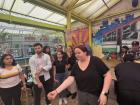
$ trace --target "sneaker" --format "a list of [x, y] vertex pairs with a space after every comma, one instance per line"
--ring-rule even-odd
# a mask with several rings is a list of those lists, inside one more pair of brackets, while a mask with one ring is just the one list
[[66, 98], [63, 98], [64, 104], [67, 104], [68, 102]]
[[59, 101], [59, 105], [62, 105], [62, 98], [60, 98]]

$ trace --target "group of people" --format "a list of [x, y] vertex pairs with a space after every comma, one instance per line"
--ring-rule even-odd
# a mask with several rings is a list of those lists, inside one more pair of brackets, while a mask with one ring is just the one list
[[[69, 86], [71, 85], [76, 86], [77, 85], [77, 91], [79, 99], [80, 105], [105, 105], [107, 102], [107, 96], [111, 81], [112, 78], [109, 69], [99, 58], [92, 56], [88, 50], [85, 45], [80, 45], [74, 48], [74, 52], [71, 47], [68, 47], [68, 51], [66, 54], [63, 50], [62, 52], [62, 47], [60, 44], [57, 49], [56, 54], [51, 60], [50, 56], [48, 56], [48, 54], [43, 53], [42, 50], [43, 46], [38, 43], [34, 45], [35, 55], [34, 55], [30, 58], [29, 63], [34, 80], [34, 104], [36, 105], [40, 105], [40, 101], [41, 95], [40, 97], [42, 87], [44, 87], [46, 96], [46, 100], [47, 104], [48, 105], [50, 104], [50, 100], [54, 99], [58, 94], [59, 96], [59, 105], [62, 105], [62, 103], [66, 104], [68, 103], [66, 97], [67, 90], [69, 90]], [[51, 76], [53, 79], [53, 80], [58, 86], [54, 91], [50, 92], [49, 83]], [[52, 69], [53, 71], [53, 76], [50, 75], [50, 70]], [[75, 84], [74, 82], [76, 82], [76, 85]], [[75, 93], [76, 91], [72, 92]]]
[[129, 46], [122, 46], [121, 51], [121, 62], [125, 62], [125, 57], [127, 54], [131, 54], [134, 55], [134, 59], [139, 59], [140, 57], [140, 46], [138, 41], [133, 41], [131, 45], [133, 47], [131, 48], [127, 47]]
[[[75, 55], [73, 58], [73, 50], [68, 47], [69, 49], [67, 52], [67, 53], [63, 51], [63, 49], [62, 45], [58, 45], [56, 51], [56, 53], [53, 57], [50, 52], [50, 48], [46, 46], [44, 48], [41, 43], [37, 43], [33, 45], [35, 46], [34, 47], [35, 55], [32, 56], [29, 60], [29, 64], [31, 71], [31, 72], [33, 79], [33, 89], [34, 105], [40, 105], [41, 97], [41, 92], [43, 87], [45, 91], [45, 95], [46, 103], [47, 105], [51, 105], [51, 101], [48, 99], [47, 94], [53, 89], [53, 85], [54, 83], [57, 87], [66, 79], [67, 75], [67, 70], [69, 69], [70, 72], [72, 65], [73, 67], [72, 62], [73, 64], [76, 62]], [[64, 104], [66, 104], [68, 103], [66, 98], [68, 93], [73, 95], [76, 91], [74, 88], [74, 93], [68, 91], [68, 89], [67, 89], [63, 91], [59, 94], [59, 105], [62, 105], [64, 101]]]
[[48, 94], [48, 98], [51, 100], [56, 99], [54, 98], [58, 95], [64, 90], [74, 83], [74, 81], [76, 81], [77, 89], [79, 100], [79, 104], [82, 105], [105, 105], [107, 102], [107, 97], [109, 89], [111, 82], [111, 78], [112, 80], [111, 74], [108, 67], [97, 57], [90, 55], [90, 54], [87, 48], [83, 45], [80, 45], [76, 47], [75, 46], [74, 51], [77, 61], [73, 66], [70, 74], [64, 82], [57, 88]]
[[[41, 43], [37, 43], [33, 45], [35, 53], [29, 60], [29, 64], [31, 71], [31, 75], [33, 84], [32, 89], [33, 91], [34, 105], [40, 105], [41, 96], [41, 92], [44, 87], [45, 93], [46, 94], [48, 94], [53, 88], [53, 83], [54, 83], [58, 86], [64, 81], [68, 74], [68, 72], [70, 72], [73, 65], [76, 61], [76, 59], [73, 53], [72, 47], [68, 47], [68, 49], [67, 53], [63, 52], [63, 50], [62, 45], [58, 45], [57, 49], [56, 50], [56, 54], [53, 56], [51, 56], [50, 49], [48, 46], [44, 46], [44, 48]], [[21, 105], [20, 97], [21, 93], [21, 87], [24, 89], [26, 89], [27, 84], [26, 84], [28, 80], [26, 80], [28, 75], [24, 75], [25, 70], [24, 72], [23, 72], [21, 67], [17, 64], [15, 60], [11, 54], [5, 54], [1, 57], [0, 66], [0, 96], [2, 100], [5, 105]], [[71, 94], [74, 99], [76, 96], [76, 85], [75, 87], [71, 89], [67, 89], [67, 91], [61, 92], [60, 96], [59, 105], [63, 105], [62, 104], [63, 101], [66, 105], [68, 103], [66, 99], [66, 96]], [[47, 95], [45, 95], [46, 103], [47, 105], [51, 105], [51, 103], [48, 99]]]
[[[84, 45], [79, 45], [74, 48], [73, 49], [70, 45], [67, 49], [67, 53], [63, 51], [62, 45], [58, 45], [56, 52], [56, 55], [52, 56], [50, 52], [50, 48], [45, 46], [44, 48], [41, 43], [37, 43], [33, 45], [35, 53], [29, 60], [29, 64], [33, 80], [33, 91], [34, 105], [41, 105], [40, 100], [41, 102], [41, 92], [44, 87], [45, 93], [45, 99], [47, 105], [51, 105], [51, 101], [55, 99], [59, 94], [59, 105], [68, 104], [67, 97], [68, 92], [74, 96], [78, 94], [79, 105], [106, 105], [108, 97], [110, 85], [112, 80], [112, 76], [109, 69], [105, 63], [99, 58], [92, 55], [88, 48]], [[127, 54], [126, 51], [122, 57], [123, 61], [115, 67], [115, 72], [117, 80], [117, 86], [116, 84], [117, 92], [117, 100], [120, 105], [140, 105], [140, 100], [139, 95], [140, 97], [140, 83], [139, 72], [140, 64], [134, 62], [134, 54]], [[0, 74], [0, 96], [2, 100], [5, 105], [21, 105], [20, 97], [21, 93], [21, 85], [23, 90], [26, 89], [26, 83], [24, 75], [20, 66], [15, 61], [11, 54], [5, 54], [1, 57]], [[53, 84], [57, 84], [55, 88], [53, 88]]]
[[[103, 105], [106, 104], [107, 100], [107, 96], [106, 96], [108, 92], [111, 80], [111, 75], [109, 71], [109, 69], [99, 58], [92, 56], [88, 50], [85, 45], [80, 45], [74, 48], [74, 50], [70, 45], [67, 49], [67, 53], [62, 50], [62, 46], [60, 44], [58, 47], [56, 53], [56, 55], [52, 57], [50, 53], [50, 49], [48, 47], [44, 47], [44, 50], [42, 44], [38, 43], [37, 43], [33, 45], [35, 53], [29, 60], [29, 64], [31, 71], [31, 72], [33, 79], [33, 91], [34, 105], [40, 105], [42, 87], [45, 91], [45, 95], [46, 103], [47, 105], [51, 105], [51, 100], [54, 99], [59, 93], [59, 105], [65, 104], [69, 103], [68, 102], [66, 98], [68, 90], [69, 90], [72, 95], [75, 96], [77, 92], [78, 94], [80, 105], [84, 105], [88, 104], [92, 105], [97, 104]], [[20, 97], [21, 93], [21, 86], [23, 86], [23, 89], [26, 89], [26, 83], [24, 75], [20, 66], [15, 61], [12, 55], [10, 54], [5, 54], [1, 57], [0, 74], [0, 96], [2, 100], [5, 105], [21, 105]], [[53, 83], [57, 84], [57, 88], [53, 91], [52, 90], [53, 88], [52, 83]], [[77, 84], [77, 89], [76, 87]]]

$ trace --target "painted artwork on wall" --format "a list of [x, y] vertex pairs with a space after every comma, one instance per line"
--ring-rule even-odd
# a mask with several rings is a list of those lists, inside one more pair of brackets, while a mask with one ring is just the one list
[[83, 28], [79, 29], [73, 30], [67, 32], [67, 37], [68, 35], [67, 40], [67, 44], [70, 45], [75, 46], [81, 44], [79, 43], [83, 43], [88, 44], [89, 43], [89, 39], [88, 28]]
[[[112, 24], [108, 24], [108, 23], [107, 21], [104, 25], [102, 22], [102, 26], [98, 30], [98, 32], [94, 33], [93, 36], [93, 41], [95, 45], [101, 45], [103, 49], [103, 52], [105, 52], [110, 49], [115, 52], [117, 52], [117, 48], [119, 48], [116, 46], [125, 45], [131, 45], [132, 41], [136, 40], [139, 41], [140, 41], [140, 17], [138, 17], [134, 18], [134, 15], [129, 14], [129, 15], [127, 14], [125, 18], [125, 19], [120, 21], [120, 19], [118, 18], [114, 20], [114, 21], [110, 23]], [[112, 50], [113, 49], [115, 50]]]

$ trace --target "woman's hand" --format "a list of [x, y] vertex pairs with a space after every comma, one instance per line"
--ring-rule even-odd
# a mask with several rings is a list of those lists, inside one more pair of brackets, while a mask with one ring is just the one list
[[101, 94], [98, 100], [99, 104], [100, 105], [106, 105], [107, 103], [107, 96], [102, 94]]
[[55, 99], [58, 94], [59, 93], [55, 90], [49, 93], [48, 94], [47, 96], [50, 101], [51, 99], [51, 101]]

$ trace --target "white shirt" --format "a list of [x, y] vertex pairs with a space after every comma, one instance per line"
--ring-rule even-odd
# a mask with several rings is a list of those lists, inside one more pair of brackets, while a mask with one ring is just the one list
[[38, 69], [43, 68], [43, 71], [41, 71], [40, 76], [44, 75], [45, 81], [51, 78], [50, 77], [49, 71], [52, 67], [52, 65], [50, 57], [48, 54], [42, 53], [41, 57], [40, 57], [36, 54], [32, 56], [29, 60], [29, 64], [33, 78], [33, 82], [36, 84], [37, 83], [35, 79], [35, 74]]
[[11, 70], [8, 70], [4, 68], [0, 68], [0, 88], [9, 88], [13, 87], [17, 85], [21, 82], [21, 80], [19, 76], [19, 74], [22, 70], [20, 66], [18, 65], [14, 66], [13, 67]]

